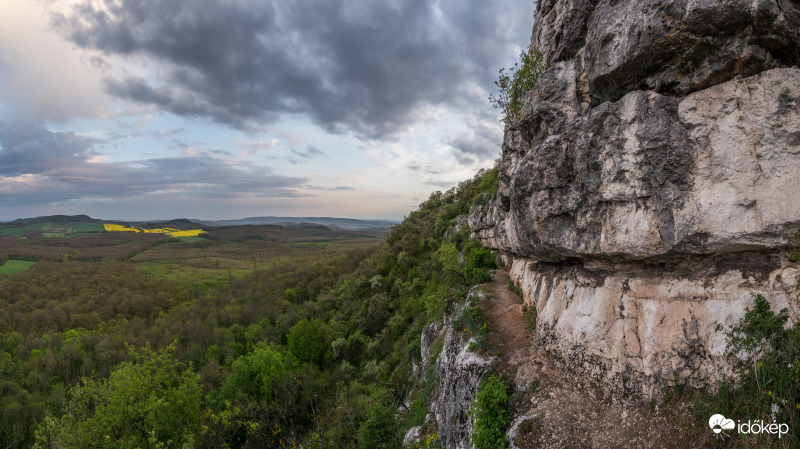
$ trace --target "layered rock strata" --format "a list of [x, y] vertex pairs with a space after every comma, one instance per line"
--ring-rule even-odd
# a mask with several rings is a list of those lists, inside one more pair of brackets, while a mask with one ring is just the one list
[[518, 122], [506, 124], [497, 198], [492, 204], [472, 210], [469, 223], [475, 237], [513, 259], [514, 279], [522, 285], [527, 302], [538, 307], [540, 343], [575, 370], [590, 375], [623, 395], [655, 395], [676, 376], [695, 384], [722, 368], [723, 336], [713, 331], [714, 323], [733, 324], [752, 301], [752, 294], [764, 294], [776, 309], [787, 307], [794, 322], [800, 317], [795, 291], [797, 266], [787, 260], [786, 251], [792, 235], [800, 228], [800, 45], [800, 3], [788, 1], [627, 1], [552, 0], [538, 2], [531, 46], [543, 52], [547, 65]]

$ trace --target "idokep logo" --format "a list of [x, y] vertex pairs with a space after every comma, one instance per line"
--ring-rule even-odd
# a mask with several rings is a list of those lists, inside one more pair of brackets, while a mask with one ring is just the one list
[[735, 430], [741, 434], [759, 434], [764, 433], [773, 434], [777, 434], [779, 439], [790, 430], [788, 424], [784, 423], [779, 424], [774, 422], [766, 424], [762, 419], [753, 421], [749, 420], [745, 423], [740, 422], [736, 423], [731, 419], [726, 418], [720, 414], [713, 414], [709, 420], [709, 425], [716, 436], [730, 436], [725, 430]]
[[731, 419], [726, 419], [723, 415], [719, 414], [715, 414], [710, 417], [709, 421], [709, 425], [715, 434], [729, 435], [723, 431], [725, 430], [731, 430], [735, 428], [735, 422]]

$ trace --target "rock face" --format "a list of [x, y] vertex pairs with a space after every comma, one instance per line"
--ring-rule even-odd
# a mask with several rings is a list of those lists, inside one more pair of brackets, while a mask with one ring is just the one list
[[544, 53], [548, 66], [527, 101], [519, 122], [507, 124], [499, 173], [500, 185], [495, 203], [473, 210], [469, 222], [474, 236], [513, 259], [515, 272], [529, 303], [539, 308], [541, 341], [568, 365], [608, 383], [624, 394], [657, 394], [659, 387], [672, 381], [673, 371], [693, 382], [701, 380], [702, 370], [721, 364], [721, 337], [711, 330], [714, 320], [730, 325], [751, 301], [751, 293], [763, 293], [776, 307], [788, 307], [794, 321], [800, 311], [786, 281], [797, 273], [784, 254], [792, 236], [800, 227], [800, 78], [800, 3], [793, 1], [639, 1], [543, 0], [538, 3], [531, 45]]
[[[437, 423], [440, 443], [443, 448], [466, 449], [471, 447], [469, 440], [470, 424], [468, 414], [485, 373], [492, 367], [497, 359], [475, 353], [469, 349], [469, 342], [464, 336], [463, 329], [455, 327], [453, 317], [446, 321], [443, 348], [436, 361], [436, 368], [439, 381], [437, 387], [438, 395], [431, 408]], [[468, 302], [475, 295], [480, 295], [473, 289], [468, 296]], [[452, 316], [456, 317], [461, 314], [457, 312]]]
[[800, 276], [800, 270], [778, 255], [751, 253], [718, 256], [702, 260], [688, 258], [654, 265], [631, 263], [593, 263], [568, 265], [533, 262], [519, 258], [512, 263], [511, 280], [522, 287], [525, 301], [538, 309], [537, 332], [539, 344], [567, 365], [570, 370], [598, 381], [609, 393], [626, 397], [655, 397], [677, 377], [690, 386], [701, 387], [709, 379], [716, 379], [726, 372], [724, 334], [715, 331], [717, 323], [729, 327], [744, 316], [745, 308], [753, 303], [752, 294], [762, 294], [769, 299], [774, 309], [788, 308], [795, 321], [800, 314], [796, 293], [790, 293]]
[[652, 91], [633, 91], [615, 102], [606, 102], [573, 119], [561, 132], [549, 135], [531, 149], [515, 143], [522, 131], [509, 128], [503, 153], [509, 153], [503, 167], [509, 193], [502, 192], [497, 219], [486, 213], [470, 222], [477, 234], [509, 252], [544, 261], [558, 262], [572, 258], [598, 257], [633, 260], [682, 255], [702, 255], [785, 246], [789, 238], [800, 226], [800, 202], [791, 197], [797, 189], [800, 170], [800, 68], [771, 69], [749, 78], [733, 80], [680, 98], [667, 97]]

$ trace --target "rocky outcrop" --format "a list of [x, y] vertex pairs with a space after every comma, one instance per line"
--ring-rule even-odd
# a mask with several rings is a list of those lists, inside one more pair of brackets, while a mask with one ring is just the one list
[[519, 121], [506, 124], [496, 201], [473, 210], [468, 221], [475, 237], [510, 256], [528, 303], [538, 307], [540, 343], [576, 371], [592, 376], [624, 395], [654, 395], [676, 375], [697, 384], [711, 367], [721, 367], [722, 337], [712, 331], [714, 321], [731, 325], [751, 302], [751, 294], [762, 293], [778, 308], [788, 307], [793, 321], [800, 316], [790, 280], [796, 278], [796, 266], [785, 258], [791, 236], [800, 228], [800, 201], [796, 201], [800, 163], [800, 3], [789, 1], [634, 1], [551, 0], [538, 2], [531, 46], [542, 51], [548, 66], [528, 99]]
[[543, 0], [538, 2], [531, 45], [543, 52], [550, 64], [566, 61], [581, 62], [580, 76], [587, 85], [593, 106], [606, 101], [616, 101], [629, 92], [637, 90], [652, 90], [667, 95], [683, 95], [712, 86], [739, 76], [750, 76], [772, 68], [796, 66], [800, 57], [800, 6], [793, 0], [676, 0], [667, 2], [658, 0]]
[[800, 201], [793, 200], [800, 168], [800, 69], [774, 69], [746, 79], [737, 79], [677, 99], [649, 91], [630, 92], [617, 102], [605, 102], [570, 122], [568, 131], [552, 134], [535, 147], [521, 151], [513, 144], [518, 130], [509, 130], [507, 142], [509, 164], [504, 164], [508, 185], [508, 205], [494, 204], [473, 214], [470, 225], [479, 237], [506, 251], [538, 260], [555, 262], [569, 259], [596, 257], [631, 260], [647, 260], [658, 257], [769, 249], [785, 246], [800, 226]]
[[651, 265], [633, 263], [592, 263], [567, 265], [532, 262], [526, 259], [517, 259], [512, 263], [511, 280], [522, 287], [525, 301], [537, 307], [537, 341], [572, 371], [593, 379], [611, 393], [620, 396], [656, 396], [677, 377], [690, 386], [701, 387], [707, 380], [733, 374], [726, 370], [724, 334], [715, 330], [717, 323], [728, 327], [744, 316], [745, 308], [753, 304], [752, 294], [762, 294], [769, 298], [775, 309], [787, 308], [795, 321], [800, 315], [800, 305], [791, 291], [800, 277], [800, 270], [781, 256], [758, 253], [746, 253], [718, 256], [702, 260], [688, 259]]
[[[446, 320], [443, 347], [436, 361], [438, 381], [436, 399], [432, 404], [431, 409], [438, 427], [439, 440], [442, 447], [465, 449], [472, 447], [469, 441], [470, 423], [468, 414], [483, 377], [496, 361], [495, 357], [476, 353], [469, 348], [470, 340], [466, 339], [463, 329], [454, 325], [461, 311], [458, 311]], [[476, 300], [482, 295], [474, 287], [468, 296], [468, 302]]]

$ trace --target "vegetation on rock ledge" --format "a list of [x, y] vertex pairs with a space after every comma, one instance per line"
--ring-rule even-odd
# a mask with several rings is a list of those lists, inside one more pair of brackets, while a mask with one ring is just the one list
[[493, 107], [502, 111], [504, 122], [517, 122], [525, 102], [524, 95], [532, 91], [544, 69], [544, 61], [543, 56], [536, 48], [528, 52], [520, 52], [520, 61], [506, 72], [506, 68], [500, 68], [498, 80], [494, 82], [500, 91], [496, 94], [490, 94], [489, 100]]

